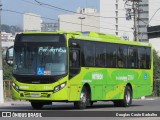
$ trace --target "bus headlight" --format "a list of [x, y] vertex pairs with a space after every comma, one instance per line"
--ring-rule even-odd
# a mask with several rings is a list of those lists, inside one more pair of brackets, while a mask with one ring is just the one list
[[18, 92], [19, 92], [19, 88], [18, 85], [17, 85], [14, 83], [12, 83], [13, 88]]
[[59, 85], [54, 88], [54, 92], [56, 92], [62, 89], [66, 86], [66, 82], [64, 83], [63, 83]]

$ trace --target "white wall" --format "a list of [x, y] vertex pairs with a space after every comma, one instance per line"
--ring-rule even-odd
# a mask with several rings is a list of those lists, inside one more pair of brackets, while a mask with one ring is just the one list
[[25, 13], [23, 16], [23, 30], [24, 32], [29, 31], [41, 31], [41, 21], [42, 21], [40, 16], [33, 13]]
[[[132, 21], [127, 21], [125, 17], [126, 12], [124, 8], [124, 1], [122, 0], [118, 0], [118, 3], [117, 0], [100, 0], [100, 16], [101, 16], [110, 17], [114, 17], [112, 18], [103, 18], [101, 17], [100, 20], [100, 32], [108, 34], [116, 34], [117, 31], [119, 37], [128, 36], [130, 40], [133, 40], [133, 21], [131, 20]], [[116, 8], [116, 4], [118, 5], [118, 9]], [[117, 17], [118, 18], [117, 20], [119, 21], [116, 21], [116, 19]], [[119, 28], [116, 28], [116, 24], [117, 26]], [[120, 18], [120, 17], [124, 17], [125, 18]], [[129, 31], [131, 32], [128, 32]]]
[[[82, 28], [82, 32], [87, 31], [92, 31], [99, 32], [99, 17], [93, 17], [96, 16], [99, 16], [99, 13], [93, 13], [88, 15], [95, 15], [93, 16], [91, 16], [76, 14], [69, 14], [61, 15], [57, 16], [59, 17], [59, 28], [60, 30], [71, 31], [81, 31]], [[79, 19], [79, 17], [85, 17], [85, 19]]]

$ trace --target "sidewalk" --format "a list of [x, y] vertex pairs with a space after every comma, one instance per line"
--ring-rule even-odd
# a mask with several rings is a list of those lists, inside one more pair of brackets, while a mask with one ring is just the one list
[[23, 101], [17, 100], [7, 99], [3, 102], [5, 103], [0, 103], [0, 107], [5, 106], [9, 106], [22, 105], [30, 105], [30, 102], [28, 101]]
[[135, 100], [155, 100], [160, 99], [160, 97], [146, 97], [144, 96], [138, 99], [132, 99]]

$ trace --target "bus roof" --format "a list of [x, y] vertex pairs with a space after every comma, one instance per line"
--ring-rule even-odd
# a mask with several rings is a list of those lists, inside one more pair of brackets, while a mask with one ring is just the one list
[[141, 46], [150, 46], [151, 48], [151, 44], [150, 43], [138, 42], [134, 41], [124, 40], [117, 36], [116, 35], [106, 34], [94, 32], [89, 32], [88, 35], [84, 34], [86, 35], [81, 34], [83, 35], [73, 35], [72, 37], [76, 39], [87, 40], [95, 41], [108, 42], [112, 43], [127, 44]]
[[149, 43], [138, 42], [134, 41], [124, 40], [119, 37], [115, 35], [101, 33], [95, 32], [71, 32], [61, 31], [58, 31], [54, 32], [25, 32], [22, 34], [65, 34], [69, 36], [69, 38], [71, 38], [83, 40], [95, 41], [108, 42], [112, 43], [127, 44], [141, 46], [150, 46], [151, 48], [151, 44]]

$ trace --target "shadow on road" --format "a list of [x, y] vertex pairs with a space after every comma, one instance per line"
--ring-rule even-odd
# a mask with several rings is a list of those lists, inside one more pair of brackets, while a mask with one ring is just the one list
[[[96, 110], [94, 111], [107, 110], [113, 110], [111, 111], [115, 110], [115, 112], [118, 108], [119, 110], [122, 109], [128, 109], [129, 108], [122, 107], [114, 107], [114, 105], [112, 104], [97, 104], [97, 103], [95, 104], [91, 107], [87, 107], [87, 108], [82, 110], [76, 109], [75, 109], [73, 104], [69, 103], [70, 104], [62, 104], [64, 103], [57, 105], [53, 103], [53, 105], [46, 105], [41, 109], [39, 109], [44, 111], [47, 110], [67, 110], [71, 111], [69, 110], [74, 111], [92, 111]], [[29, 105], [23, 105], [25, 106], [21, 105], [14, 105], [10, 106], [4, 106], [0, 107], [0, 110], [18, 110], [16, 111], [23, 110], [35, 110]], [[132, 107], [128, 107], [130, 108], [142, 106], [144, 105], [138, 105], [134, 104], [132, 105], [130, 106]]]

